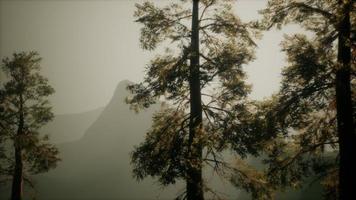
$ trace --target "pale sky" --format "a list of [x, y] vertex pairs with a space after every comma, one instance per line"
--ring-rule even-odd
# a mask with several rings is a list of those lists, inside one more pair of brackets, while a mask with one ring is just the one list
[[[148, 53], [139, 48], [139, 33], [140, 25], [134, 22], [133, 13], [135, 9], [134, 4], [138, 1], [130, 0], [117, 0], [107, 1], [93, 0], [61, 1], [57, 0], [47, 1], [37, 1], [33, 0], [25, 1], [16, 0], [6, 1], [0, 0], [0, 59], [11, 55], [14, 51], [33, 50], [38, 51], [43, 59], [42, 66], [44, 75], [48, 77], [51, 85], [55, 88], [56, 92], [51, 99], [56, 114], [75, 113], [86, 111], [105, 106], [110, 99], [118, 83], [122, 80], [141, 81], [144, 75], [144, 68], [152, 56], [160, 52]], [[248, 81], [253, 84], [253, 91], [250, 98], [257, 99], [263, 99], [279, 89], [281, 67], [285, 65], [284, 56], [280, 51], [279, 45], [283, 38], [283, 34], [301, 32], [297, 26], [289, 26], [281, 31], [272, 30], [265, 33], [263, 39], [258, 41], [257, 60], [245, 67], [249, 77]], [[236, 11], [242, 20], [246, 21], [260, 17], [256, 11], [265, 7], [266, 0], [237, 0]], [[168, 0], [155, 0], [159, 4]]]

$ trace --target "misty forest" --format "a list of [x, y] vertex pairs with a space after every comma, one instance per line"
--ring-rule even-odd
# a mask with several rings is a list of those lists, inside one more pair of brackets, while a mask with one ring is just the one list
[[9, 200], [246, 200], [355, 200], [356, 172], [356, 134], [355, 127], [356, 111], [356, 0], [187, 0], [57, 1], [12, 1], [0, 0], [0, 200]]

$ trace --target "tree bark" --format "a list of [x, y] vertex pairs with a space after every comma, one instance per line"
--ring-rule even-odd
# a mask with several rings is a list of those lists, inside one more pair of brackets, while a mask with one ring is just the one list
[[11, 200], [20, 200], [22, 199], [23, 187], [23, 165], [22, 150], [22, 146], [21, 142], [18, 138], [19, 136], [20, 138], [23, 133], [24, 123], [23, 104], [23, 100], [22, 95], [20, 95], [19, 116], [19, 121], [17, 133], [16, 138], [14, 141], [15, 153], [15, 168], [13, 174], [12, 191], [11, 196]]
[[21, 148], [17, 147], [15, 147], [15, 167], [13, 177], [12, 187], [12, 191], [11, 200], [21, 200], [22, 198], [23, 179], [23, 170], [22, 155]]
[[187, 197], [188, 200], [204, 200], [203, 188], [202, 167], [202, 146], [199, 138], [201, 133], [202, 123], [202, 111], [201, 92], [200, 79], [199, 44], [199, 0], [193, 0], [192, 23], [191, 47], [190, 62], [190, 75], [189, 79], [190, 91], [190, 114], [188, 154], [187, 179], [186, 181]]
[[345, 4], [341, 1], [340, 3], [343, 9], [342, 15], [344, 15], [339, 25], [338, 48], [338, 64], [336, 74], [336, 93], [337, 115], [337, 123], [340, 153], [340, 164], [339, 175], [340, 179], [339, 184], [339, 194], [341, 200], [350, 200], [354, 199], [354, 188], [355, 184], [353, 184], [356, 179], [356, 167], [354, 159], [354, 155], [356, 151], [356, 136], [353, 119], [353, 110], [351, 92], [351, 80], [350, 76], [351, 70], [351, 45], [350, 40], [351, 24], [350, 19], [351, 3]]

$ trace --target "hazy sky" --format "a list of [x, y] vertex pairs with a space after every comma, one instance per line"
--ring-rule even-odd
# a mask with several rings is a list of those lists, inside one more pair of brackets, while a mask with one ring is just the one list
[[[138, 40], [140, 25], [134, 22], [133, 13], [135, 9], [134, 4], [138, 1], [130, 0], [103, 1], [97, 0], [79, 1], [37, 1], [33, 0], [25, 1], [14, 0], [8, 1], [0, 0], [0, 58], [11, 55], [14, 51], [31, 50], [37, 50], [43, 58], [42, 66], [44, 75], [48, 77], [52, 86], [56, 89], [56, 94], [51, 98], [55, 113], [75, 113], [85, 111], [104, 106], [110, 99], [118, 82], [127, 79], [133, 81], [139, 81], [143, 78], [145, 66], [155, 53], [146, 52], [140, 49]], [[263, 39], [258, 41], [257, 60], [245, 67], [249, 77], [249, 82], [253, 84], [253, 92], [250, 96], [255, 99], [261, 99], [268, 96], [277, 90], [279, 86], [281, 68], [284, 64], [284, 56], [280, 51], [279, 44], [283, 38], [283, 34], [287, 33], [300, 32], [299, 28], [295, 26], [290, 26], [280, 31], [273, 30], [265, 33]], [[264, 8], [266, 0], [237, 0], [236, 11], [240, 18], [245, 21], [258, 18], [258, 10]], [[156, 0], [157, 4], [168, 0]]]

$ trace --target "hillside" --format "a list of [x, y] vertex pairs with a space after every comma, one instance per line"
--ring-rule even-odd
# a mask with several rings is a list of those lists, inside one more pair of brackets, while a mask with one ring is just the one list
[[[125, 86], [130, 82], [124, 81], [119, 83], [110, 102], [104, 109], [99, 109], [84, 113], [72, 116], [68, 115], [63, 115], [52, 124], [44, 129], [56, 134], [65, 134], [57, 136], [52, 135], [56, 142], [67, 141], [57, 145], [60, 151], [62, 160], [57, 168], [48, 173], [39, 175], [35, 177], [38, 200], [130, 200], [150, 200], [159, 199], [161, 200], [172, 199], [185, 188], [183, 183], [163, 189], [155, 180], [148, 178], [141, 182], [137, 182], [132, 176], [130, 162], [130, 153], [136, 145], [143, 141], [146, 130], [150, 129], [152, 114], [159, 109], [159, 105], [155, 105], [144, 111], [137, 113], [131, 110], [124, 100], [128, 93]], [[212, 177], [212, 172], [209, 170], [205, 170], [205, 174], [211, 186], [229, 199], [236, 199], [247, 200], [251, 198], [244, 192], [241, 193], [227, 182], [223, 182], [216, 176]], [[319, 192], [312, 192], [315, 190], [320, 190], [317, 185], [313, 187], [297, 191], [277, 195], [277, 199], [284, 200], [315, 200], [320, 199]], [[252, 158], [250, 159], [257, 167], [259, 162]], [[92, 125], [87, 124], [92, 119]], [[86, 133], [81, 133], [84, 129]]]
[[53, 121], [44, 126], [39, 132], [50, 135], [50, 140], [55, 143], [64, 143], [73, 141], [78, 140], [82, 138], [88, 128], [99, 116], [103, 110], [103, 108], [98, 108], [93, 110], [81, 113], [56, 115]]
[[[92, 125], [88, 128], [83, 137], [79, 140], [59, 145], [61, 156], [63, 160], [58, 167], [47, 174], [38, 177], [39, 183], [38, 188], [40, 199], [56, 199], [61, 200], [65, 199], [106, 200], [116, 199], [117, 200], [126, 200], [130, 199], [145, 200], [162, 199], [160, 200], [173, 199], [181, 192], [184, 187], [184, 183], [179, 183], [175, 186], [164, 189], [158, 185], [157, 181], [148, 178], [141, 182], [137, 182], [132, 176], [129, 156], [134, 146], [143, 141], [146, 130], [148, 130], [151, 124], [152, 114], [159, 109], [159, 105], [155, 105], [148, 109], [136, 114], [124, 101], [125, 97], [130, 94], [125, 88], [129, 81], [123, 81], [119, 83], [111, 100]], [[247, 200], [251, 197], [244, 192], [241, 193], [227, 182], [221, 182], [221, 179], [216, 176], [212, 177], [212, 171], [205, 169], [205, 175], [211, 186], [229, 199], [236, 199]], [[320, 199], [320, 192], [314, 192], [321, 190], [317, 184], [312, 187], [296, 191], [289, 190], [286, 194], [277, 194], [277, 199], [284, 200], [315, 200]], [[250, 158], [251, 162], [257, 165], [256, 158]]]
[[93, 124], [88, 128], [83, 137], [79, 140], [61, 144], [59, 145], [62, 161], [57, 169], [53, 170], [46, 174], [37, 177], [38, 183], [39, 199], [110, 199], [156, 199], [159, 195], [161, 199], [172, 199], [176, 194], [176, 190], [172, 188], [162, 192], [159, 185], [153, 186], [155, 181], [151, 180], [146, 180], [139, 183], [134, 180], [131, 174], [131, 169], [129, 161], [129, 155], [135, 145], [139, 144], [144, 138], [145, 131], [150, 127], [152, 113], [160, 107], [158, 105], [137, 114], [129, 109], [129, 106], [123, 101], [128, 94], [126, 90], [127, 81], [123, 81], [118, 86], [110, 102], [105, 108]]

